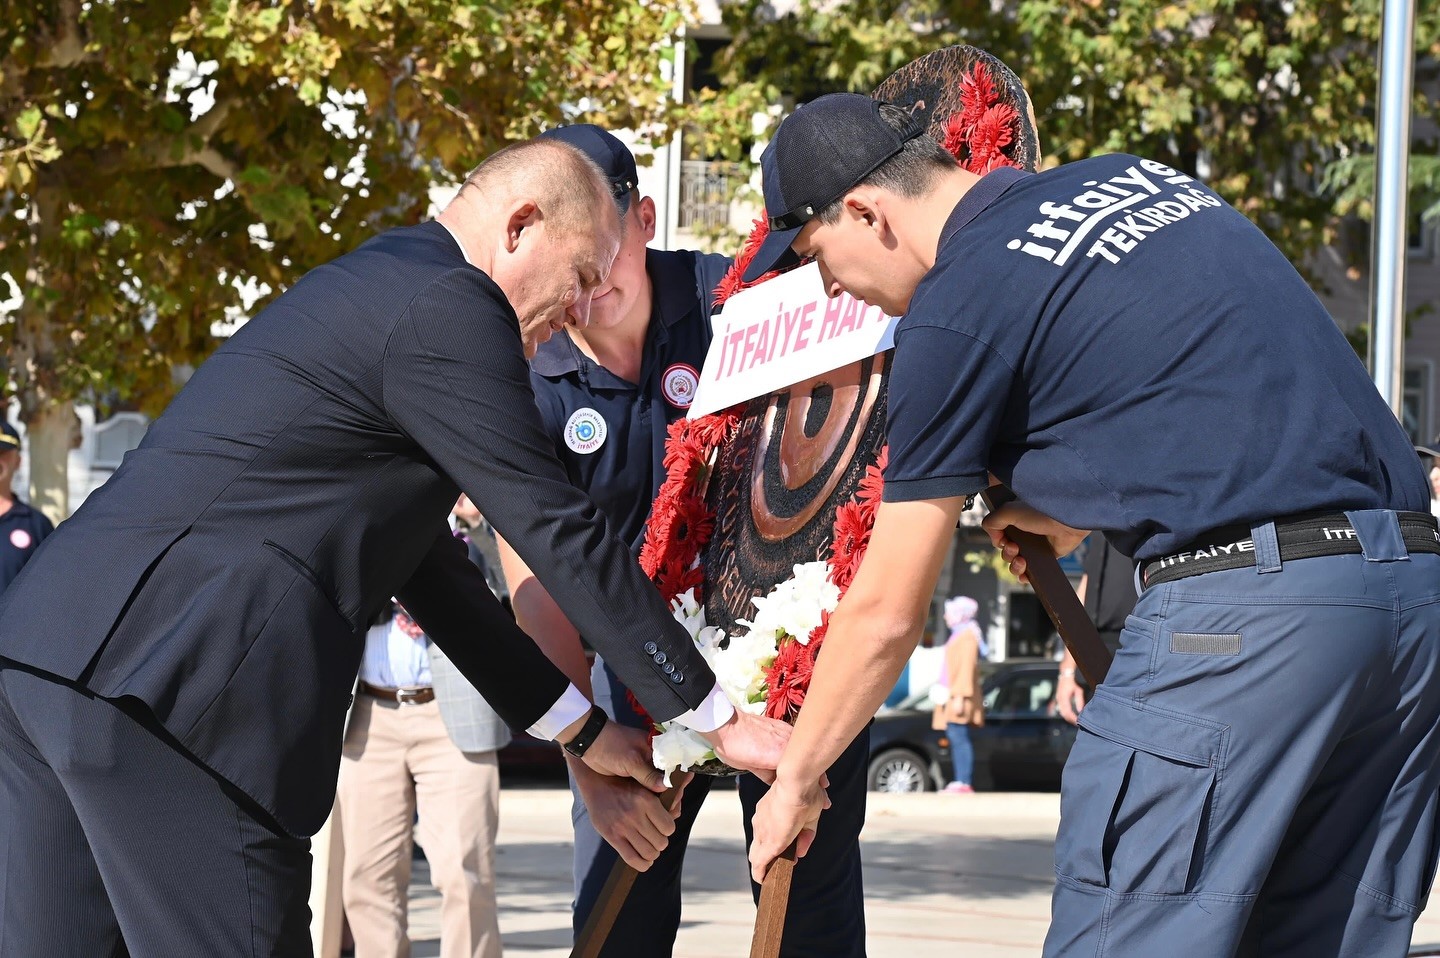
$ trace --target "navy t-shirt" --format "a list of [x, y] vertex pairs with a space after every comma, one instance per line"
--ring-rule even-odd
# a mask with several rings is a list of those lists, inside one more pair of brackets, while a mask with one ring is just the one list
[[652, 285], [652, 317], [647, 332], [639, 383], [628, 382], [588, 358], [567, 335], [557, 335], [540, 346], [531, 364], [531, 381], [546, 428], [572, 484], [588, 493], [613, 524], [618, 535], [638, 554], [652, 501], [665, 477], [663, 458], [667, 426], [687, 414], [712, 337], [710, 321], [714, 290], [732, 262], [728, 257], [694, 252], [647, 250], [646, 266]]
[[1154, 161], [1112, 154], [1084, 160], [1033, 176], [1007, 169], [988, 174], [960, 200], [942, 232], [935, 265], [924, 277], [898, 327], [891, 383], [886, 501], [966, 496], [983, 488], [991, 471], [1033, 507], [1073, 527], [1101, 530], [1121, 551], [1142, 560], [1175, 551], [1211, 528], [1315, 510], [1382, 508], [1425, 511], [1428, 485], [1410, 443], [1342, 333], [1294, 268], [1252, 223], [1201, 183]]
[[53, 531], [53, 525], [45, 515], [17, 499], [9, 510], [0, 516], [0, 592], [6, 588], [32, 556], [42, 540]]

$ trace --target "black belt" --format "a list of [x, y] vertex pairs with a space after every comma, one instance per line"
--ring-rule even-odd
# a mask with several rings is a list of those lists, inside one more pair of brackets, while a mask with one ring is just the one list
[[[1250, 526], [1232, 525], [1210, 531], [1197, 539], [1189, 549], [1148, 561], [1141, 568], [1141, 580], [1145, 588], [1163, 583], [1210, 572], [1252, 567], [1257, 563]], [[1362, 553], [1361, 544], [1350, 522], [1343, 513], [1325, 513], [1290, 517], [1274, 520], [1281, 562], [1314, 557]], [[1440, 554], [1440, 538], [1436, 517], [1428, 513], [1397, 512], [1402, 537], [1409, 552]]]

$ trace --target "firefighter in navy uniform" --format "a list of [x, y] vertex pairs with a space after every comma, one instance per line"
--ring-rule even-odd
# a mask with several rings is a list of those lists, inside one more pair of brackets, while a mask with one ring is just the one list
[[1263, 955], [1403, 958], [1434, 879], [1440, 836], [1440, 536], [1416, 451], [1332, 319], [1295, 269], [1248, 219], [1193, 177], [1157, 161], [1126, 155], [1095, 156], [1032, 175], [1004, 166], [981, 176], [959, 167], [906, 110], [853, 94], [831, 94], [808, 103], [784, 120], [761, 161], [770, 231], [746, 277], [813, 256], [832, 296], [844, 291], [899, 317], [891, 366], [884, 497], [861, 569], [829, 621], [825, 648], [772, 788], [754, 816], [753, 872], [762, 872], [823, 807], [822, 773], [888, 693], [914, 646], [966, 497], [985, 489], [992, 473], [1021, 498], [994, 511], [982, 523], [1017, 576], [1027, 572], [1007, 526], [1046, 536], [1056, 555], [1070, 551], [1091, 528], [1139, 564], [1140, 595], [1107, 676], [1079, 717], [1079, 733], [1064, 772], [1048, 958], [1234, 958]]
[[[654, 200], [639, 193], [634, 157], [620, 140], [596, 126], [583, 123], [546, 132], [584, 150], [608, 176], [626, 230], [613, 270], [592, 300], [589, 327], [575, 335], [557, 335], [535, 352], [531, 380], [544, 422], [571, 483], [587, 492], [638, 554], [653, 498], [665, 476], [663, 461], [666, 426], [687, 414], [711, 338], [713, 291], [731, 264], [725, 256], [647, 248], [656, 228]], [[616, 855], [651, 863], [638, 879], [606, 940], [602, 958], [664, 958], [672, 954], [681, 918], [681, 875], [690, 829], [713, 780], [701, 775], [687, 784], [670, 834], [656, 796], [598, 779], [571, 761], [575, 794], [575, 928], [578, 933], [595, 907]], [[799, 869], [786, 918], [783, 957], [864, 958], [863, 894], [858, 836], [864, 817], [868, 730], [861, 730], [829, 772], [831, 807], [824, 835]], [[588, 669], [578, 634], [511, 549], [501, 546], [518, 622], [574, 680], [620, 723], [641, 728], [645, 722], [629, 705], [625, 687], [602, 658]], [[757, 778], [744, 775], [738, 785], [745, 822], [766, 788]], [[669, 837], [661, 852], [657, 844], [660, 833]]]
[[17, 498], [12, 486], [21, 461], [21, 440], [15, 427], [6, 421], [0, 421], [0, 511], [0, 568], [0, 592], [6, 588], [37, 549], [41, 541], [53, 531], [54, 526], [44, 514]]

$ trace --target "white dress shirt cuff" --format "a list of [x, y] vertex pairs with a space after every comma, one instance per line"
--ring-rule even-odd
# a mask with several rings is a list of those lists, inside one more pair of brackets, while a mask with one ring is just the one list
[[545, 740], [553, 740], [565, 729], [590, 711], [592, 703], [571, 683], [561, 696], [540, 719], [527, 730], [532, 736]]
[[696, 708], [675, 717], [672, 721], [698, 732], [703, 733], [713, 731], [728, 722], [735, 712], [735, 708], [717, 683], [705, 700]]

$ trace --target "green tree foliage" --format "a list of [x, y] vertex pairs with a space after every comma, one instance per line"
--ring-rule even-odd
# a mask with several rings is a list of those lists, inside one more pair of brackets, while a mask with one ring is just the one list
[[[302, 273], [385, 227], [418, 221], [427, 211], [427, 186], [463, 172], [491, 150], [560, 121], [594, 120], [662, 136], [677, 117], [661, 62], [687, 8], [665, 0], [42, 0], [7, 5], [0, 34], [0, 277], [9, 277], [11, 308], [0, 327], [8, 360], [8, 395], [18, 395], [35, 454], [37, 431], [68, 431], [74, 398], [107, 395], [156, 413], [172, 395], [176, 365], [197, 362], [215, 346], [210, 324], [247, 305], [257, 308]], [[64, 514], [64, 441], [50, 437], [51, 462], [32, 461], [38, 502], [56, 517]], [[749, 117], [719, 96], [700, 105], [709, 134], [724, 139], [737, 117], [748, 134]]]
[[[934, 0], [801, 0], [796, 11], [779, 19], [764, 16], [768, 0], [736, 0], [722, 9], [735, 40], [726, 53], [721, 78], [773, 85], [803, 98], [836, 90], [869, 91], [894, 69], [923, 53], [953, 43], [970, 43], [996, 54], [1017, 72], [1031, 92], [1047, 162], [1063, 162], [1111, 151], [1136, 152], [1204, 175], [1208, 182], [1260, 225], [1297, 264], [1332, 236], [1337, 220], [1337, 195], [1323, 185], [1328, 165], [1373, 150], [1381, 0], [1335, 3], [1328, 0], [1191, 0], [997, 0], [981, 3]], [[1417, 14], [1417, 62], [1440, 62], [1440, 4], [1420, 2]], [[1433, 116], [1437, 107], [1417, 83], [1416, 114]]]

